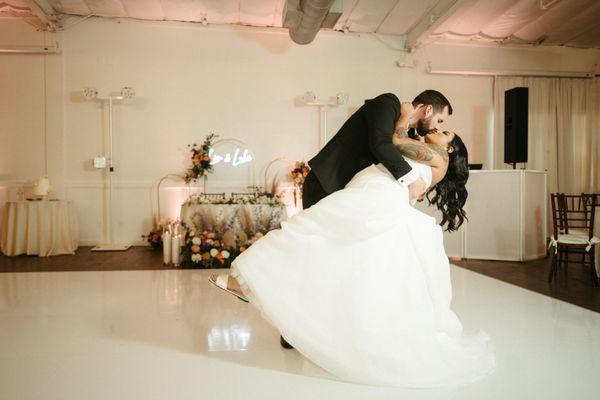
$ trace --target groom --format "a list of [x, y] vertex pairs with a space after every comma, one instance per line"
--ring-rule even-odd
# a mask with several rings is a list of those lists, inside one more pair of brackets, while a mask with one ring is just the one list
[[[444, 95], [434, 90], [426, 90], [416, 97], [411, 104], [402, 104], [394, 94], [386, 93], [368, 101], [350, 117], [335, 135], [317, 155], [308, 162], [311, 169], [304, 182], [302, 200], [304, 209], [309, 208], [328, 195], [345, 187], [354, 175], [371, 164], [382, 163], [403, 187], [411, 184], [417, 177], [410, 166], [392, 142], [394, 132], [408, 130], [409, 136], [416, 138], [415, 131], [423, 137], [428, 131], [437, 129], [452, 112], [452, 107]], [[283, 348], [293, 348], [281, 335], [280, 342]], [[430, 151], [423, 145], [423, 151]], [[403, 116], [400, 109], [405, 110]]]

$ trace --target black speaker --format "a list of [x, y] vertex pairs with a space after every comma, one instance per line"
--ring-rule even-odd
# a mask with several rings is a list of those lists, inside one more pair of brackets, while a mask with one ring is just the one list
[[517, 87], [512, 89], [505, 91], [505, 106], [504, 129], [504, 162], [510, 164], [523, 163], [527, 163], [528, 147], [528, 87]]

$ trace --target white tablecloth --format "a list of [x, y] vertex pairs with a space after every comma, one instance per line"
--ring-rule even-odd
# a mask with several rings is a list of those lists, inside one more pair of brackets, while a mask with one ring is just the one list
[[78, 246], [79, 238], [78, 223], [73, 201], [65, 201], [42, 200], [32, 201], [7, 202], [3, 210], [2, 228], [0, 232], [1, 238], [1, 252], [8, 256], [14, 256], [22, 254], [45, 256], [64, 254], [73, 254]]

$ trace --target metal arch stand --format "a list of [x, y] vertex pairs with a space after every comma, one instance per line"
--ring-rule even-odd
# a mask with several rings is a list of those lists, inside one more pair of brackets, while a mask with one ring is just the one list
[[[157, 185], [157, 215], [155, 219], [155, 223], [157, 227], [160, 223], [161, 221], [160, 200], [160, 187], [163, 181], [170, 177], [175, 177], [184, 180], [184, 177], [178, 174], [175, 174], [171, 173], [173, 174], [168, 174], [162, 177], [159, 181]], [[191, 193], [191, 188], [189, 183], [186, 183], [188, 190], [188, 197]]]

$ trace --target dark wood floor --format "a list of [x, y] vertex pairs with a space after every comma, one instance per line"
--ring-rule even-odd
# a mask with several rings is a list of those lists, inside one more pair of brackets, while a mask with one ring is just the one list
[[[567, 278], [560, 276], [558, 281], [548, 285], [547, 277], [550, 266], [550, 257], [543, 259], [525, 263], [472, 260], [452, 261], [456, 265], [487, 276], [545, 295], [550, 296], [600, 313], [600, 289], [593, 286], [590, 279], [588, 270], [582, 269], [580, 265], [570, 264]], [[0, 254], [0, 272], [38, 272], [61, 271], [99, 271], [122, 270], [149, 270], [170, 268], [163, 265], [161, 252], [154, 251], [147, 247], [134, 247], [124, 252], [92, 252], [90, 247], [80, 247], [74, 256], [56, 256], [44, 258], [35, 256], [29, 256], [7, 257]]]
[[591, 280], [589, 269], [583, 268], [578, 264], [569, 264], [566, 279], [562, 270], [558, 278], [550, 285], [547, 280], [550, 269], [551, 256], [544, 259], [522, 263], [518, 262], [507, 262], [476, 260], [453, 261], [452, 263], [459, 266], [484, 275], [536, 292], [548, 296], [600, 313], [600, 288], [594, 286]]

